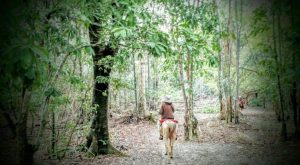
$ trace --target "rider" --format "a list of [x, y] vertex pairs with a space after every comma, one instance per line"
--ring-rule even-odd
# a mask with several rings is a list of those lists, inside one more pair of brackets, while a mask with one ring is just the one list
[[[161, 119], [174, 119], [174, 115], [173, 114], [175, 109], [174, 108], [171, 101], [170, 102], [170, 97], [167, 96], [165, 97], [160, 109], [159, 114], [161, 115]], [[159, 129], [160, 135], [159, 139], [162, 140], [163, 138], [161, 125], [163, 124], [161, 123], [160, 122]]]
[[238, 96], [238, 104], [242, 111], [244, 108], [244, 101], [241, 96]]

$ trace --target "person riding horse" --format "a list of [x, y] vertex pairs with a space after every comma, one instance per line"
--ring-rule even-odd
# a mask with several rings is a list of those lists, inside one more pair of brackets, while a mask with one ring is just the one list
[[[159, 113], [161, 116], [161, 120], [169, 119], [173, 119], [174, 121], [174, 116], [173, 114], [175, 110], [173, 105], [170, 99], [170, 97], [166, 97], [168, 96], [165, 97], [160, 109]], [[163, 140], [162, 126], [162, 122], [160, 122], [159, 129], [160, 135], [159, 140]]]
[[244, 108], [244, 105], [245, 103], [242, 97], [240, 96], [238, 96], [238, 104], [241, 110], [245, 109]]

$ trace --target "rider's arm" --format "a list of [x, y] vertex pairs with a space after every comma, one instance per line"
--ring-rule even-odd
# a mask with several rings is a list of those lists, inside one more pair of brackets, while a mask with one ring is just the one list
[[163, 115], [164, 111], [163, 106], [162, 104], [159, 112], [159, 113], [161, 117], [159, 118], [163, 119]]
[[173, 114], [175, 110], [173, 104], [171, 106], [172, 108]]

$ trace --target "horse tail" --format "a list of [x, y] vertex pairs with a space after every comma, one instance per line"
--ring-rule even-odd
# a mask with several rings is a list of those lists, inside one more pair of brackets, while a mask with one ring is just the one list
[[174, 122], [170, 122], [169, 129], [169, 138], [171, 139], [176, 129], [176, 124]]

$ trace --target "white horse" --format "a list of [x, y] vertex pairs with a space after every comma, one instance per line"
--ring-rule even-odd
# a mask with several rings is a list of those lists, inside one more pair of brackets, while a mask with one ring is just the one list
[[176, 126], [177, 128], [176, 123], [178, 121], [172, 120], [164, 120], [164, 122], [162, 124], [163, 138], [165, 142], [165, 144], [166, 154], [164, 154], [169, 156], [169, 158], [173, 158], [173, 145], [176, 138]]

